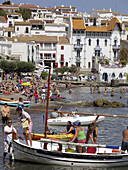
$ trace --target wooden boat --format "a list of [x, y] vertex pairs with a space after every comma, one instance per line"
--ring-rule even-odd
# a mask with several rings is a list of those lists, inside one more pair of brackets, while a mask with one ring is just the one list
[[[0, 98], [0, 102], [1, 101], [13, 102], [18, 103], [20, 101], [17, 100], [8, 99], [4, 98]], [[30, 101], [23, 101], [24, 104], [26, 104], [30, 103]]]
[[[53, 140], [46, 139], [42, 139], [39, 141], [32, 141], [32, 147], [28, 146], [23, 142], [16, 140], [13, 141], [14, 153], [15, 160], [32, 162], [37, 163], [52, 165], [68, 166], [87, 167], [113, 167], [124, 166], [128, 165], [128, 153], [122, 154], [121, 154], [119, 146], [112, 146], [93, 144], [82, 144], [66, 142], [62, 142]], [[78, 153], [74, 152], [75, 146], [89, 147], [93, 147], [97, 148], [95, 153], [90, 153], [86, 152], [82, 153]], [[47, 149], [44, 149], [44, 144], [45, 144], [48, 143], [47, 145]], [[58, 150], [58, 144], [60, 149], [62, 145], [62, 151], [59, 150], [59, 153]], [[69, 149], [69, 144], [71, 148]]]
[[[69, 141], [71, 138], [72, 140], [73, 134], [65, 134], [61, 135], [47, 135], [48, 140], [49, 138], [52, 139], [59, 139]], [[35, 140], [40, 140], [40, 139], [45, 137], [45, 135], [43, 134], [31, 133], [32, 139]]]
[[[87, 125], [91, 123], [92, 123], [93, 120], [95, 120], [96, 116], [83, 116], [75, 115], [73, 116], [66, 116], [62, 117], [52, 118], [48, 119], [48, 125], [52, 125], [50, 126], [54, 125], [59, 126], [66, 126], [68, 121], [71, 121], [73, 124], [74, 121], [78, 121], [81, 122], [81, 125]], [[104, 116], [100, 116], [97, 121], [96, 123], [99, 123], [105, 119], [105, 117]]]
[[[5, 101], [0, 101], [0, 105], [4, 105], [6, 102], [8, 106], [13, 107], [17, 107], [17, 102], [13, 102]], [[24, 104], [24, 107], [30, 107], [30, 104]]]

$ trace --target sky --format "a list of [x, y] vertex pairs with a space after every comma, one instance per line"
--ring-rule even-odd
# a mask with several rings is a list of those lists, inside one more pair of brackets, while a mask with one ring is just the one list
[[[67, 6], [71, 5], [77, 7], [77, 8], [79, 12], [83, 12], [92, 13], [90, 12], [94, 9], [100, 9], [98, 10], [104, 9], [108, 10], [110, 8], [113, 10], [111, 11], [119, 12], [123, 14], [128, 14], [128, 0], [11, 0], [11, 2], [17, 4], [22, 3], [26, 3], [33, 4], [37, 5], [41, 7], [53, 7], [63, 5]], [[0, 3], [4, 2], [4, 0], [0, 0]]]

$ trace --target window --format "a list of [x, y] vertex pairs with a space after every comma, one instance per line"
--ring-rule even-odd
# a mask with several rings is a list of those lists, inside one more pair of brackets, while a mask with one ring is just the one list
[[100, 56], [100, 50], [95, 50], [95, 56]]
[[27, 26], [26, 29], [25, 33], [29, 33], [29, 30]]
[[19, 27], [17, 27], [17, 31], [19, 31]]
[[91, 63], [89, 61], [88, 63], [88, 68], [92, 67], [91, 66]]
[[127, 36], [127, 41], [128, 39], [128, 34]]
[[105, 46], [107, 46], [107, 40], [105, 38]]
[[81, 51], [77, 50], [77, 55], [78, 59], [80, 56], [80, 52]]
[[121, 72], [119, 75], [119, 78], [123, 78], [123, 76]]
[[115, 78], [115, 73], [112, 73], [112, 78]]
[[61, 46], [61, 50], [64, 50], [64, 46]]
[[62, 63], [61, 61], [61, 67], [65, 66], [64, 65], [63, 61]]
[[99, 46], [99, 39], [97, 39], [97, 46]]
[[61, 55], [61, 61], [64, 61], [64, 55]]
[[117, 44], [117, 40], [114, 40], [114, 46], [118, 45]]
[[43, 59], [43, 54], [40, 54], [40, 59]]
[[77, 62], [76, 65], [78, 67], [80, 67], [80, 62]]
[[89, 39], [89, 46], [91, 46], [91, 39]]
[[66, 66], [68, 67], [68, 62], [66, 62]]
[[11, 32], [8, 32], [8, 37], [11, 37]]
[[77, 39], [77, 46], [80, 46], [80, 39]]

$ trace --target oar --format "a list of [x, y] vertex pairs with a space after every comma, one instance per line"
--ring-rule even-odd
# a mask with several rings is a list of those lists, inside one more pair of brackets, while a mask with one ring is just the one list
[[[57, 111], [48, 110], [48, 112], [55, 112], [63, 114], [63, 113], [72, 114], [83, 115], [96, 116], [100, 113], [85, 113], [71, 112]], [[100, 114], [100, 116], [111, 117], [115, 117], [124, 118], [128, 118], [128, 116], [116, 115], [108, 115]], [[38, 111], [45, 112], [45, 110], [39, 109], [28, 109], [26, 110], [34, 111]]]

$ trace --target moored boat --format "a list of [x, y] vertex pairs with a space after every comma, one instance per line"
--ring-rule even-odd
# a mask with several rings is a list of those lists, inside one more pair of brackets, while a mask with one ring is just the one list
[[[6, 101], [0, 101], [0, 105], [4, 105], [6, 102], [8, 106], [13, 107], [17, 107], [17, 103], [19, 102], [16, 101], [12, 102]], [[30, 107], [30, 104], [24, 104], [24, 107]]]
[[[67, 122], [70, 121], [72, 122], [77, 121], [81, 122], [81, 125], [87, 125], [93, 122], [96, 118], [96, 116], [83, 116], [76, 115], [72, 116], [65, 116], [61, 117], [53, 118], [48, 119], [48, 125], [52, 125], [50, 126], [54, 125], [59, 126], [66, 126]], [[97, 121], [96, 124], [99, 123], [105, 119], [105, 117], [104, 116], [100, 116]]]
[[[54, 134], [52, 135], [47, 135], [47, 139], [48, 138], [60, 139], [65, 140], [70, 140], [73, 136], [73, 134], [64, 134], [60, 135]], [[43, 134], [31, 133], [31, 136], [33, 140], [40, 140], [40, 139], [45, 137], [45, 135]]]
[[[32, 147], [28, 146], [24, 143], [18, 140], [14, 140], [13, 142], [14, 150], [14, 155], [15, 159], [21, 161], [25, 161], [37, 163], [53, 165], [69, 166], [90, 167], [111, 167], [124, 166], [128, 165], [128, 155], [127, 153], [123, 154], [121, 154], [119, 146], [112, 146], [93, 144], [82, 144], [56, 141], [47, 139], [43, 139], [40, 141], [32, 141], [33, 146]], [[68, 146], [72, 146], [73, 147], [80, 145], [78, 146], [89, 147], [93, 147], [97, 148], [95, 153], [90, 153], [86, 152], [82, 153], [78, 153], [74, 152], [74, 149], [69, 149]], [[58, 145], [62, 145], [62, 151], [58, 151]], [[48, 143], [47, 145], [47, 149], [44, 149], [44, 144]]]

